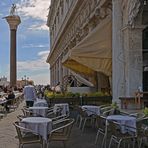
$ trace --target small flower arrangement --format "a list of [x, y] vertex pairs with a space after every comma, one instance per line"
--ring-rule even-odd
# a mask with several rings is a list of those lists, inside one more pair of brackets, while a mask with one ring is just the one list
[[118, 107], [117, 102], [113, 102], [111, 105], [112, 108], [117, 109], [119, 108], [119, 105]]
[[147, 116], [148, 116], [148, 107], [145, 107], [143, 111], [144, 115]]

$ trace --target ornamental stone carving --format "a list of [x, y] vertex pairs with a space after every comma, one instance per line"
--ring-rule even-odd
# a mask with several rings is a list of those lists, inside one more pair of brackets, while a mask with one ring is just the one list
[[141, 3], [140, 0], [130, 0], [128, 6], [129, 6], [128, 9], [128, 24], [132, 26], [133, 27], [135, 19], [137, 16], [140, 10]]

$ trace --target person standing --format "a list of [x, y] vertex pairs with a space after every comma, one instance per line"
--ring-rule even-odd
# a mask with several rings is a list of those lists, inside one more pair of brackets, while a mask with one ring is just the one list
[[26, 102], [26, 106], [28, 107], [32, 107], [34, 103], [34, 101], [35, 101], [37, 97], [36, 96], [36, 91], [34, 86], [33, 85], [32, 81], [29, 81], [27, 86], [25, 86], [23, 90], [24, 98]]

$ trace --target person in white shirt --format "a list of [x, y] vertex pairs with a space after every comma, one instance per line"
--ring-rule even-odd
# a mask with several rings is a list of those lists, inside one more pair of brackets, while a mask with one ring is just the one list
[[36, 96], [36, 92], [35, 87], [31, 84], [33, 84], [32, 81], [29, 81], [27, 86], [25, 86], [23, 90], [24, 98], [26, 102], [26, 106], [28, 107], [32, 107], [34, 103], [34, 101], [35, 101], [37, 97]]

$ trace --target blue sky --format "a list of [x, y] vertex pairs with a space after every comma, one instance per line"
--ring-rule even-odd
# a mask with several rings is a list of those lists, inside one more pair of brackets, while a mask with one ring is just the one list
[[49, 29], [46, 25], [48, 12], [49, 10], [50, 0], [1, 0], [0, 3], [0, 58], [0, 77], [5, 76], [9, 79], [10, 75], [9, 71], [10, 61], [9, 56], [10, 58], [10, 41], [9, 39], [10, 33], [8, 25], [5, 19], [1, 19], [4, 17], [8, 15], [11, 7], [12, 3], [15, 3], [17, 6], [17, 12], [16, 12], [21, 18], [21, 23], [18, 28], [17, 33], [17, 79], [21, 79], [26, 75], [30, 79], [34, 80], [35, 84], [49, 84], [50, 82], [50, 77], [49, 64], [46, 63], [46, 59], [49, 52], [50, 43], [49, 42]]

